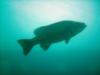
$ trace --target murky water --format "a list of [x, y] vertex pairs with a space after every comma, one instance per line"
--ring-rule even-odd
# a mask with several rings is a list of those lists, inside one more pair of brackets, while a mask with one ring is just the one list
[[[99, 6], [100, 2], [99, 0], [83, 0], [85, 1], [79, 0], [72, 1], [68, 0], [55, 0], [54, 4], [52, 4], [52, 1], [46, 0], [48, 1], [42, 0], [36, 0], [36, 4], [34, 0], [33, 2], [29, 1], [21, 1], [15, 0], [17, 1], [11, 0], [3, 0], [1, 1], [0, 2], [0, 49], [0, 75], [100, 75], [100, 21], [100, 10]], [[86, 22], [87, 28], [79, 34], [70, 40], [68, 44], [65, 44], [65, 42], [60, 42], [52, 45], [48, 50], [49, 51], [44, 51], [39, 45], [35, 46], [30, 53], [26, 56], [23, 55], [23, 51], [19, 44], [17, 42], [18, 39], [26, 38], [30, 38], [34, 37], [34, 36], [33, 32], [35, 28], [53, 23], [58, 21], [61, 20], [73, 20], [82, 22]], [[49, 7], [51, 14], [48, 12], [47, 8], [43, 9], [48, 5], [45, 5], [46, 3], [47, 1], [49, 6], [51, 2], [51, 4], [56, 8]], [[58, 11], [63, 8], [62, 12], [55, 14], [56, 11], [60, 12]], [[42, 5], [44, 5], [43, 8], [42, 9]], [[62, 8], [57, 8], [58, 6]], [[59, 6], [60, 4], [61, 2], [61, 6]]]

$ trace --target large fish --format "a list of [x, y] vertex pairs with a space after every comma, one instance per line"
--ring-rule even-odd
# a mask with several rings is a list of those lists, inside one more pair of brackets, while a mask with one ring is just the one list
[[71, 38], [79, 33], [84, 29], [85, 29], [86, 25], [84, 23], [72, 21], [59, 21], [61, 22], [54, 23], [47, 26], [40, 27], [38, 28], [34, 31], [35, 37], [31, 39], [22, 39], [18, 40], [18, 43], [22, 46], [24, 54], [25, 55], [27, 55], [29, 53], [33, 46], [38, 45], [36, 44], [40, 44], [40, 46], [45, 50], [47, 50], [51, 45], [51, 44], [59, 42], [64, 40], [67, 44]]

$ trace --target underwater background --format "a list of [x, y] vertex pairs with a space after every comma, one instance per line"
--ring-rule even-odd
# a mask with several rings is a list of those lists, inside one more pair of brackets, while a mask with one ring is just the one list
[[[100, 0], [0, 0], [0, 75], [100, 75]], [[64, 41], [52, 45], [48, 50], [49, 51], [45, 51], [38, 45], [36, 45], [27, 56], [24, 56], [23, 51], [21, 47], [17, 42], [17, 40], [22, 39], [29, 39], [34, 37], [34, 32], [33, 34], [34, 29], [39, 28], [37, 27], [48, 25], [55, 22], [61, 21], [64, 20], [71, 20], [76, 21], [83, 22], [87, 25], [86, 29], [71, 39], [67, 45]]]

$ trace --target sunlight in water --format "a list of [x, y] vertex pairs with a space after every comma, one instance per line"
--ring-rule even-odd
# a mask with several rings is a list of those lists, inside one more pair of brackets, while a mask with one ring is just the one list
[[57, 3], [52, 5], [51, 3], [49, 4], [50, 3], [46, 4], [47, 3], [43, 4], [40, 4], [42, 5], [38, 6], [37, 5], [38, 9], [36, 9], [38, 16], [38, 18], [39, 16], [42, 21], [42, 19], [45, 20], [56, 20], [60, 19], [60, 18], [65, 16], [66, 12], [64, 5], [58, 4]]
[[64, 20], [73, 20], [85, 22], [90, 22], [92, 19], [92, 12], [90, 15], [89, 13], [93, 11], [92, 8], [91, 4], [88, 3], [90, 2], [80, 1], [79, 2], [71, 1], [71, 2], [69, 1], [65, 3], [64, 1], [44, 1], [46, 2], [40, 1], [28, 1], [30, 2], [26, 1], [20, 1], [18, 2], [12, 2], [12, 4], [11, 4], [17, 15], [17, 18], [16, 18], [20, 26], [20, 28], [21, 26], [23, 30], [31, 32], [33, 31], [33, 29], [41, 26], [50, 24], [57, 21]]

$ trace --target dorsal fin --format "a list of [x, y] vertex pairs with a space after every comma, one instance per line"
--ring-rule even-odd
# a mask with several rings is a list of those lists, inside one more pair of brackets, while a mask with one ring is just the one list
[[43, 26], [38, 28], [34, 31], [35, 36], [36, 35], [38, 35], [45, 31], [45, 26]]

